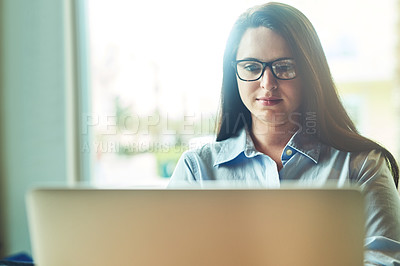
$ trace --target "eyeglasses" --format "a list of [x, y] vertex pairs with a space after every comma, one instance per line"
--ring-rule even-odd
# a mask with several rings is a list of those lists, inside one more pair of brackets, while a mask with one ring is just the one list
[[270, 62], [264, 62], [254, 59], [248, 59], [233, 61], [232, 64], [235, 69], [236, 73], [240, 80], [251, 82], [260, 79], [265, 71], [266, 67], [270, 68], [275, 78], [282, 80], [288, 80], [296, 78], [296, 64], [293, 58], [281, 58]]

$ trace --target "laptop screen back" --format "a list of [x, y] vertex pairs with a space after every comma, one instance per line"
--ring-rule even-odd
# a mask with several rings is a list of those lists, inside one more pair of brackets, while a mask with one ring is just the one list
[[143, 266], [164, 265], [281, 265], [314, 266], [345, 265], [354, 266], [363, 264], [364, 213], [362, 194], [355, 190], [320, 190], [316, 189], [304, 190], [112, 190], [86, 189], [38, 189], [30, 192], [27, 197], [29, 218], [34, 260], [40, 266], [87, 265], [139, 265]]

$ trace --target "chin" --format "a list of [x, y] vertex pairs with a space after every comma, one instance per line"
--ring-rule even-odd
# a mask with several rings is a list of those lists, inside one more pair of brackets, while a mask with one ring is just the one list
[[256, 120], [258, 120], [263, 123], [267, 124], [270, 126], [281, 126], [286, 124], [289, 123], [289, 119], [288, 121], [286, 114], [283, 118], [283, 116], [269, 115], [260, 115], [256, 117]]

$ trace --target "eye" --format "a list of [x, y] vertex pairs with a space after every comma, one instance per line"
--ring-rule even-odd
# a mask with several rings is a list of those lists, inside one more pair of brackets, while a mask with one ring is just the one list
[[295, 77], [296, 75], [295, 62], [291, 59], [282, 59], [284, 60], [277, 61], [273, 63], [272, 67], [275, 74], [278, 78], [283, 79], [291, 79]]
[[260, 65], [254, 64], [249, 64], [245, 66], [244, 69], [251, 72], [257, 72], [261, 70], [261, 69]]
[[295, 68], [294, 64], [288, 62], [284, 62], [282, 63], [278, 63], [273, 66], [277, 72], [284, 72], [293, 71]]
[[262, 69], [262, 65], [256, 62], [250, 62], [246, 61], [244, 62], [240, 62], [237, 67], [245, 71], [249, 72], [253, 72], [257, 73], [261, 71]]

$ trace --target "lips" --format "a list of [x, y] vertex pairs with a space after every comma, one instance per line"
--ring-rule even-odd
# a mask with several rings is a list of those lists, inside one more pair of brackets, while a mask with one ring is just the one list
[[271, 106], [276, 105], [283, 101], [281, 98], [275, 97], [259, 97], [261, 98], [256, 98], [256, 101], [260, 103], [265, 106]]

